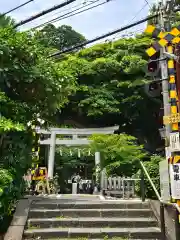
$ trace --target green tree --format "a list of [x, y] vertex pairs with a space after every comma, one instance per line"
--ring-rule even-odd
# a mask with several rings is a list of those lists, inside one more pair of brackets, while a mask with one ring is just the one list
[[[155, 185], [155, 186], [159, 193], [160, 193], [160, 177], [159, 168], [159, 164], [164, 158], [162, 156], [158, 155], [153, 155], [149, 157], [148, 161], [146, 161], [143, 163], [145, 167], [148, 172], [149, 176], [151, 177], [151, 179]], [[147, 198], [153, 199], [157, 199], [157, 197], [149, 181], [145, 175], [145, 193]], [[141, 174], [140, 169], [135, 176], [135, 177], [140, 178], [141, 176]], [[141, 194], [140, 193], [140, 187], [138, 183], [137, 188], [137, 193]]]
[[10, 17], [11, 16], [1, 15], [0, 13], [0, 27], [2, 28], [9, 27], [13, 27], [15, 24], [15, 20]]
[[158, 129], [161, 126], [157, 125], [159, 121], [158, 117], [161, 104], [161, 95], [154, 99], [148, 96], [145, 90], [145, 84], [148, 86], [149, 77], [145, 76], [147, 61], [147, 57], [144, 49], [148, 48], [152, 40], [146, 36], [140, 35], [135, 38], [122, 39], [109, 43], [99, 44], [89, 48], [84, 49], [73, 55], [67, 55], [65, 59], [60, 62], [61, 67], [68, 70], [71, 74], [77, 78], [77, 90], [75, 94], [69, 97], [69, 103], [62, 111], [58, 118], [64, 121], [70, 117], [85, 126], [93, 125], [100, 127], [118, 124], [120, 127], [120, 132], [124, 132], [137, 137], [140, 143], [144, 144], [147, 149], [154, 152], [160, 141]]
[[74, 30], [73, 30], [71, 26], [63, 25], [56, 28], [53, 24], [49, 24], [46, 26], [41, 30], [36, 32], [36, 35], [35, 35], [38, 41], [45, 46], [55, 48], [61, 50], [66, 48], [71, 47], [78, 44], [83, 42], [86, 40], [84, 36]]
[[143, 150], [143, 146], [137, 145], [135, 137], [127, 135], [128, 134], [116, 134], [112, 135], [93, 135], [90, 139], [94, 141], [91, 143], [91, 147], [94, 152], [99, 151], [101, 154], [101, 166], [102, 168], [106, 168], [108, 174], [116, 174], [119, 176], [131, 176], [136, 173], [139, 168], [139, 160], [141, 160], [146, 156], [146, 152]]
[[[39, 113], [43, 117], [48, 118], [63, 106], [67, 103], [67, 98], [75, 89], [75, 78], [66, 70], [60, 68], [58, 64], [47, 58], [48, 54], [48, 50], [44, 48], [28, 33], [24, 33], [14, 32], [14, 30], [4, 28], [0, 34], [0, 57], [1, 61], [0, 66], [0, 71], [1, 79], [0, 77], [1, 101], [7, 102], [2, 105], [1, 114], [5, 117], [14, 119], [14, 120], [18, 118], [18, 121], [25, 121], [30, 120], [35, 113]], [[7, 104], [10, 106], [16, 105], [17, 107], [7, 108]]]
[[0, 121], [0, 171], [1, 175], [0, 180], [0, 231], [3, 232], [8, 225], [9, 216], [12, 212], [15, 201], [20, 197], [24, 189], [24, 184], [22, 178], [31, 164], [32, 136], [32, 132], [27, 130], [27, 122], [34, 119], [36, 114], [40, 114], [40, 118], [42, 118], [48, 122], [55, 122], [55, 117], [56, 111], [63, 107], [67, 104], [69, 95], [76, 91], [76, 78], [69, 73], [52, 60], [47, 58], [49, 50], [45, 48], [28, 32], [17, 32], [11, 28], [2, 28], [0, 34], [0, 100], [1, 108], [0, 112], [1, 116]]

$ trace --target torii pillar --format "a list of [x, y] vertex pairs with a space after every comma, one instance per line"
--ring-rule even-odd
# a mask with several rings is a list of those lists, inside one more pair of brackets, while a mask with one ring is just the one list
[[54, 175], [54, 166], [55, 154], [56, 138], [56, 133], [54, 132], [52, 132], [51, 137], [50, 148], [49, 152], [48, 165], [48, 178], [52, 179]]
[[95, 169], [96, 173], [95, 178], [95, 183], [94, 194], [95, 194], [99, 193], [100, 181], [100, 173], [101, 169], [100, 164], [101, 166], [100, 157], [100, 152], [95, 152]]

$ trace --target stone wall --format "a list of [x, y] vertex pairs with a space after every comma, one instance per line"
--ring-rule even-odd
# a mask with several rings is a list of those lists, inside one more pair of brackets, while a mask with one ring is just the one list
[[16, 211], [14, 215], [11, 223], [4, 237], [4, 240], [21, 240], [23, 236], [24, 228], [27, 220], [30, 207], [32, 200], [33, 199], [20, 199], [18, 203], [16, 209]]
[[[167, 235], [167, 239], [170, 240], [180, 240], [176, 238], [176, 230], [177, 232], [175, 221], [177, 212], [176, 208], [170, 205], [165, 205], [165, 211], [164, 209], [165, 219], [165, 224]], [[158, 220], [159, 224], [160, 222], [160, 202], [157, 200], [150, 200], [150, 205], [155, 215]]]

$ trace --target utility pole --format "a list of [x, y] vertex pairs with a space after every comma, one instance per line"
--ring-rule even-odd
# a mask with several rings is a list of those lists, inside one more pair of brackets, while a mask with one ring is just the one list
[[[178, 61], [178, 57], [174, 53], [174, 44], [180, 43], [180, 25], [175, 27], [171, 29], [171, 18], [173, 15], [174, 10], [175, 0], [166, 0], [162, 1], [158, 1], [158, 15], [159, 17], [158, 22], [161, 28], [159, 29], [152, 25], [149, 25], [146, 30], [147, 33], [152, 33], [152, 35], [160, 39], [160, 40], [152, 44], [152, 46], [146, 50], [147, 54], [151, 57], [160, 51], [161, 56], [159, 60], [161, 69], [162, 81], [163, 100], [164, 108], [164, 114], [163, 121], [165, 126], [166, 140], [166, 160], [161, 162], [160, 167], [160, 173], [162, 188], [162, 197], [164, 201], [170, 201], [176, 203], [176, 207], [178, 211], [176, 215], [176, 240], [180, 240], [180, 210], [180, 190], [179, 186], [180, 182], [180, 135], [179, 131], [180, 113], [178, 109], [177, 78], [175, 67], [175, 61]], [[165, 232], [163, 230], [163, 235]]]
[[[164, 116], [169, 116], [170, 114], [169, 92], [169, 87], [168, 70], [167, 61], [166, 59], [162, 61], [160, 61], [161, 74], [162, 82], [162, 90], [163, 100], [164, 112]], [[170, 23], [167, 18], [165, 7], [168, 1], [165, 0], [164, 2], [161, 0], [158, 3], [159, 10], [160, 12], [159, 21], [162, 32], [170, 31]], [[167, 147], [171, 130], [170, 124], [169, 124], [165, 126], [165, 137], [166, 141], [165, 152], [166, 158], [170, 157], [171, 155], [168, 147]], [[164, 52], [166, 52], [166, 50], [164, 46], [160, 51], [160, 59], [163, 59], [164, 57]]]
[[[174, 151], [171, 146], [178, 144], [180, 146], [179, 129], [179, 120], [177, 117], [176, 120], [171, 123], [171, 129], [170, 124], [166, 125], [166, 137], [170, 145], [170, 149], [172, 152], [167, 153], [167, 146], [166, 149], [166, 159], [168, 159], [169, 165], [170, 183], [171, 201], [176, 203], [179, 208], [180, 206], [180, 193], [178, 187], [179, 182], [180, 178], [180, 147], [179, 147]], [[178, 59], [176, 55], [174, 58], [167, 57], [167, 64], [165, 59], [163, 66], [161, 63], [161, 68], [162, 78], [167, 77], [168, 80], [165, 80], [163, 85], [162, 85], [164, 93], [163, 95], [164, 107], [164, 116], [176, 116], [178, 113], [178, 105], [177, 82], [177, 75], [175, 71], [175, 62]], [[161, 9], [160, 10], [160, 21], [163, 26], [165, 31], [170, 32], [171, 30], [170, 19], [174, 5], [174, 0], [164, 0], [164, 5], [160, 4]], [[170, 56], [174, 55], [174, 48], [171, 42], [169, 42], [166, 48], [162, 49], [163, 58], [165, 54]], [[176, 239], [180, 239], [180, 234], [179, 236], [180, 229], [179, 220], [177, 224], [176, 229], [177, 234]], [[177, 211], [177, 219], [180, 220], [180, 212]], [[173, 140], [175, 143], [174, 145]]]

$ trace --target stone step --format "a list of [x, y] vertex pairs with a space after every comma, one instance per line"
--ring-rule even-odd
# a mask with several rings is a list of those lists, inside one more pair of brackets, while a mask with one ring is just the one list
[[79, 201], [75, 202], [69, 201], [71, 202], [59, 200], [53, 200], [51, 201], [37, 201], [32, 203], [31, 205], [31, 209], [71, 209], [69, 208], [74, 209], [149, 209], [149, 205], [148, 202], [144, 202], [130, 200], [124, 201], [91, 201]]
[[36, 218], [63, 217], [152, 217], [154, 216], [153, 212], [149, 209], [73, 209], [73, 212], [72, 209], [31, 209], [29, 212], [29, 218]]
[[[159, 238], [149, 239], [134, 239], [130, 238], [114, 237], [110, 238], [109, 236], [108, 238], [106, 237], [104, 238], [49, 238], [46, 240], [61, 240], [59, 239], [64, 240], [70, 240], [68, 239], [74, 240], [78, 240], [76, 239], [81, 240], [106, 240], [110, 239], [115, 240], [159, 240]], [[43, 240], [39, 238], [31, 238], [25, 239], [25, 238], [22, 240]]]
[[156, 227], [157, 223], [155, 219], [145, 218], [100, 218], [102, 217], [96, 218], [89, 218], [85, 217], [87, 218], [54, 218], [34, 219], [28, 219], [28, 227], [31, 228], [33, 227], [38, 228], [45, 228], [66, 227], [89, 227], [87, 228], [94, 227], [102, 227], [100, 228], [108, 227], [112, 228], [119, 227], [148, 227]]
[[104, 239], [110, 237], [108, 238], [117, 237], [121, 237], [133, 239], [160, 239], [161, 235], [159, 228], [155, 227], [148, 227], [144, 228], [55, 228], [33, 229], [29, 229], [24, 231], [24, 238], [27, 239], [48, 239], [53, 238], [57, 239], [68, 238], [102, 238]]

